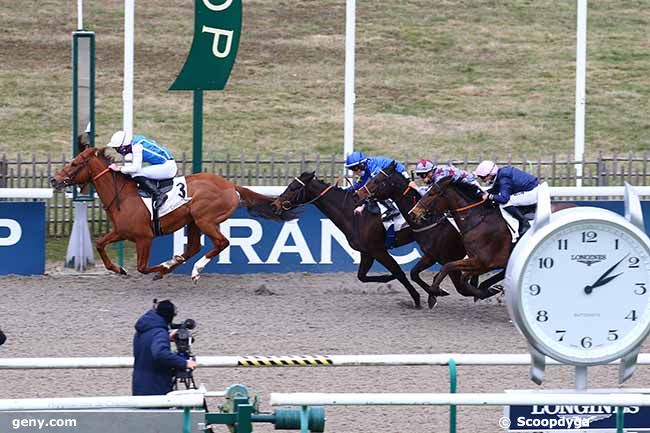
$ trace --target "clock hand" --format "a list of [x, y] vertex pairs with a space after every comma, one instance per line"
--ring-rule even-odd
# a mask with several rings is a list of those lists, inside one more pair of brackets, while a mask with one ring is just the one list
[[607, 277], [619, 264], [629, 256], [629, 252], [620, 260], [612, 266], [596, 280], [596, 282], [591, 285], [585, 286], [584, 290], [586, 294], [590, 294], [593, 290], [593, 288], [601, 286], [609, 282], [615, 278], [622, 274], [622, 273], [617, 274], [611, 277]]

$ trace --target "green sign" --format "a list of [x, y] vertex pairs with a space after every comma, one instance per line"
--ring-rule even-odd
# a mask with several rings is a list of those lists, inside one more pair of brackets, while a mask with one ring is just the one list
[[235, 61], [241, 33], [242, 15], [242, 5], [241, 0], [195, 0], [195, 21], [194, 36], [190, 52], [181, 71], [169, 90], [223, 90], [225, 86]]

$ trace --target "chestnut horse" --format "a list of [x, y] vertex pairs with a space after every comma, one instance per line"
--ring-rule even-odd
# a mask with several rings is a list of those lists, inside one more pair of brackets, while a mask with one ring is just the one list
[[276, 215], [270, 205], [273, 199], [234, 184], [220, 176], [208, 172], [186, 176], [187, 194], [191, 200], [160, 219], [160, 225], [164, 234], [171, 233], [187, 225], [187, 246], [182, 255], [175, 255], [169, 260], [152, 267], [148, 265], [151, 242], [155, 236], [150, 213], [138, 193], [136, 182], [126, 175], [107, 169], [114, 159], [105, 153], [107, 149], [87, 148], [80, 153], [51, 179], [51, 185], [57, 190], [73, 185], [93, 184], [112, 224], [112, 231], [96, 240], [96, 248], [106, 268], [117, 273], [126, 274], [125, 270], [112, 263], [105, 251], [106, 245], [122, 240], [130, 240], [136, 243], [138, 271], [145, 274], [158, 272], [154, 279], [162, 278], [201, 250], [200, 237], [203, 232], [212, 240], [213, 248], [195, 263], [192, 272], [192, 280], [196, 282], [200, 278], [200, 273], [213, 257], [217, 255], [230, 244], [228, 240], [219, 230], [218, 224], [228, 219], [238, 208], [241, 200], [252, 214], [275, 220], [290, 220], [296, 217], [292, 213]]
[[[444, 264], [462, 259], [466, 256], [466, 250], [459, 232], [449, 221], [445, 214], [433, 214], [433, 218], [428, 218], [417, 221], [408, 213], [421, 198], [420, 192], [411, 188], [409, 180], [395, 170], [395, 162], [388, 167], [380, 171], [355, 193], [361, 200], [369, 197], [381, 200], [392, 199], [413, 230], [414, 238], [425, 254], [411, 272], [419, 272], [437, 263]], [[449, 275], [459, 294], [483, 299], [496, 293], [481, 292], [476, 286], [477, 278], [468, 284], [462, 280], [460, 271], [453, 271]]]
[[[385, 229], [382, 223], [380, 215], [372, 214], [365, 211], [359, 215], [354, 215], [354, 209], [360, 204], [356, 199], [353, 193], [342, 190], [317, 178], [314, 172], [304, 172], [290, 183], [285, 190], [272, 204], [278, 214], [282, 214], [295, 208], [309, 204], [313, 204], [324, 214], [342, 231], [351, 247], [361, 253], [361, 258], [357, 275], [358, 279], [363, 282], [387, 282], [396, 279], [405, 287], [413, 300], [416, 308], [420, 308], [420, 296], [393, 257], [389, 254], [385, 245]], [[414, 241], [413, 234], [409, 227], [396, 233], [395, 246], [400, 246], [408, 244]], [[419, 278], [413, 279], [429, 294], [428, 303], [430, 307], [436, 305], [436, 296], [443, 296], [448, 293], [429, 290], [429, 285]], [[367, 275], [375, 260], [379, 261], [391, 274], [387, 275], [371, 276]]]
[[[437, 180], [410, 212], [416, 220], [422, 218], [430, 211], [437, 213], [450, 212], [459, 227], [468, 258], [445, 264], [432, 283], [433, 288], [438, 286], [447, 273], [460, 270], [463, 274], [463, 279], [466, 283], [472, 276], [477, 276], [496, 269], [502, 269], [500, 273], [483, 282], [479, 288], [485, 297], [492, 295], [495, 289], [489, 289], [487, 283], [492, 284], [505, 275], [505, 269], [514, 245], [510, 231], [498, 205], [489, 200], [483, 199], [483, 192], [478, 185], [454, 180], [452, 176]], [[573, 203], [552, 203], [552, 211], [577, 206]]]

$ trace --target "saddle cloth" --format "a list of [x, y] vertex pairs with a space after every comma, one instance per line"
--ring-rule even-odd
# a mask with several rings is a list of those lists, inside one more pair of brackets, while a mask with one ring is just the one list
[[[501, 214], [505, 220], [510, 231], [512, 239], [512, 243], [515, 243], [518, 239], [519, 221], [515, 218], [508, 212], [504, 210], [504, 206], [500, 205]], [[529, 212], [525, 214], [527, 220], [531, 221], [531, 227], [532, 225], [532, 221], [534, 218], [534, 213], [530, 214]]]
[[[382, 222], [387, 231], [392, 224], [394, 227], [394, 231], [397, 232], [409, 226], [405, 219], [400, 212], [400, 214], [388, 220]], [[385, 213], [387, 209], [381, 202], [376, 202], [379, 206], [381, 216]]]
[[[171, 190], [166, 192], [167, 198], [159, 210], [158, 209], [159, 218], [175, 210], [191, 200], [191, 197], [187, 197], [187, 186], [185, 176], [174, 177]], [[153, 220], [152, 201], [151, 197], [141, 197], [149, 212]]]

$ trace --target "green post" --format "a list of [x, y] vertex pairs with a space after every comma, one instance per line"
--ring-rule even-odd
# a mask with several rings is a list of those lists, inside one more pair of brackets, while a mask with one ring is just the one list
[[179, 74], [168, 90], [193, 90], [193, 156], [192, 169], [193, 173], [202, 173], [202, 152], [203, 90], [224, 90], [236, 58], [241, 34], [242, 16], [242, 0], [215, 1], [211, 0], [195, 0], [194, 38], [187, 58]]
[[[457, 389], [457, 378], [456, 365], [454, 359], [450, 358], [448, 363], [449, 367], [450, 381], [450, 393], [456, 393]], [[456, 418], [457, 410], [456, 405], [450, 405], [450, 433], [456, 433]]]
[[307, 406], [301, 406], [300, 413], [300, 419], [301, 433], [309, 433], [309, 424], [308, 411], [309, 407]]
[[624, 407], [617, 407], [616, 410], [616, 419], [617, 433], [624, 433]]
[[202, 89], [196, 89], [193, 93], [193, 145], [192, 168], [192, 173], [202, 173], [202, 136], [203, 114], [203, 93]]
[[183, 422], [183, 433], [191, 433], [190, 411], [188, 407], [184, 407]]

